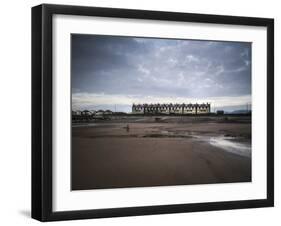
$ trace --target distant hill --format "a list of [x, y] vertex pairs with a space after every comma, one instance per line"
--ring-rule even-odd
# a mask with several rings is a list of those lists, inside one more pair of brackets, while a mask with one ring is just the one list
[[251, 113], [251, 109], [250, 111], [248, 110], [244, 110], [243, 109], [239, 110], [229, 111], [226, 113], [231, 114], [246, 114]]

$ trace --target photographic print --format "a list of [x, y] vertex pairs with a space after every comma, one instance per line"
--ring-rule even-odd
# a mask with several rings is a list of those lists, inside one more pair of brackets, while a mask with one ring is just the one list
[[42, 221], [51, 221], [129, 216], [268, 207], [274, 206], [274, 19], [143, 10], [43, 4], [32, 7], [32, 209], [32, 218]]
[[71, 175], [71, 190], [163, 186], [223, 183], [251, 182], [251, 105], [251, 42], [175, 39], [77, 34], [71, 34], [71, 80], [72, 126]]

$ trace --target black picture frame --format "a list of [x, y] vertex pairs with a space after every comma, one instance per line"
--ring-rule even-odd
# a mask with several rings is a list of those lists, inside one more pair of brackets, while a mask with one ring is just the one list
[[[274, 19], [230, 16], [197, 14], [170, 12], [109, 8], [57, 5], [43, 4], [32, 8], [32, 218], [42, 221], [49, 221], [113, 217], [173, 213], [203, 211], [237, 209], [248, 208], [267, 207], [274, 206]], [[237, 25], [258, 26], [267, 27], [267, 199], [216, 202], [187, 204], [179, 204], [122, 208], [98, 209], [90, 210], [54, 212], [52, 208], [52, 100], [53, 96], [52, 91], [52, 18], [54, 14], [92, 16], [120, 18], [171, 21]]]

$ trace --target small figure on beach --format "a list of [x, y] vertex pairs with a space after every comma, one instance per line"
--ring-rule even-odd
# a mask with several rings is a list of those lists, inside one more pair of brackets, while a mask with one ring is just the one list
[[130, 129], [129, 124], [127, 124], [126, 129], [126, 130], [128, 133]]

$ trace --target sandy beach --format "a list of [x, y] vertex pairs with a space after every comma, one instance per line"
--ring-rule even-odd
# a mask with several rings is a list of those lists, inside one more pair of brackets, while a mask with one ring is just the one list
[[73, 124], [72, 131], [72, 189], [77, 190], [111, 188], [134, 187], [201, 184], [243, 182], [251, 182], [251, 119], [246, 117], [231, 118], [189, 117], [184, 118], [180, 117], [139, 117], [141, 118], [119, 119], [111, 120], [107, 122], [98, 122], [79, 124]]

